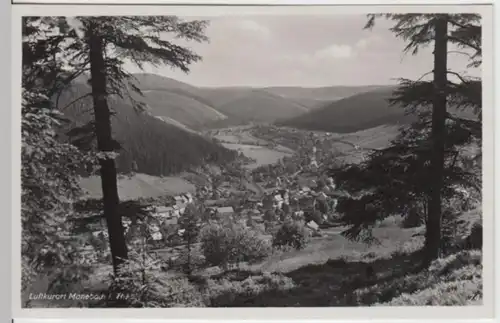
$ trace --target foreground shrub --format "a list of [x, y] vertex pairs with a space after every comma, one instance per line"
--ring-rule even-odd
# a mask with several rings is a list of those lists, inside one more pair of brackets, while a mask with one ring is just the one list
[[260, 296], [264, 293], [276, 293], [285, 292], [295, 287], [293, 280], [280, 274], [275, 274], [263, 273], [265, 274], [251, 276], [241, 281], [230, 281], [226, 279], [214, 280], [209, 280], [207, 284], [206, 293], [206, 299], [207, 305], [213, 307], [236, 306], [247, 306], [251, 304], [252, 300]]
[[477, 250], [473, 250], [469, 251], [462, 251], [458, 253], [449, 256], [445, 258], [441, 258], [436, 260], [430, 265], [429, 270], [430, 273], [437, 276], [441, 276], [446, 275], [457, 269], [461, 268], [468, 265], [479, 266], [482, 264], [482, 253]]
[[129, 254], [129, 259], [120, 267], [118, 277], [112, 277], [110, 289], [111, 295], [118, 293], [126, 296], [121, 299], [114, 297], [107, 300], [105, 306], [123, 306], [140, 308], [149, 307], [155, 307], [159, 308], [184, 306], [188, 307], [197, 306], [203, 306], [203, 299], [201, 294], [196, 287], [185, 278], [172, 277], [162, 272], [161, 268], [163, 261], [159, 258], [154, 257], [142, 250], [136, 251], [133, 248]]
[[417, 305], [421, 306], [428, 305], [465, 305], [482, 298], [482, 259], [480, 251], [474, 250], [460, 252], [447, 257], [435, 260], [427, 270], [420, 273], [398, 278], [379, 284], [356, 290], [352, 302], [357, 305], [370, 305], [374, 304], [391, 305]]
[[404, 293], [413, 293], [437, 283], [437, 278], [433, 276], [430, 277], [426, 275], [407, 275], [409, 276], [398, 278], [394, 280], [355, 290], [353, 294], [353, 298], [352, 302], [356, 305], [369, 305], [387, 302]]
[[287, 221], [281, 226], [273, 236], [273, 241], [272, 243], [274, 247], [282, 248], [285, 247], [291, 247], [297, 250], [303, 249], [309, 241], [310, 236], [308, 231], [303, 222], [295, 221]]
[[176, 258], [171, 259], [169, 264], [172, 269], [181, 270], [185, 272], [188, 272], [202, 268], [205, 264], [205, 259], [201, 253], [197, 250], [192, 251], [188, 251], [180, 253]]
[[161, 283], [156, 290], [163, 296], [163, 301], [166, 307], [203, 307], [205, 306], [202, 294], [201, 293], [196, 286], [189, 282], [188, 279], [183, 277], [184, 278], [169, 278]]
[[478, 298], [482, 297], [482, 280], [477, 278], [470, 280], [462, 280], [447, 282], [441, 282], [432, 287], [413, 294], [404, 294], [383, 305], [396, 306], [461, 306], [466, 305]]
[[413, 236], [410, 240], [406, 241], [399, 245], [395, 251], [392, 254], [393, 257], [408, 255], [412, 254], [420, 250], [424, 247], [424, 239], [420, 236], [416, 235], [418, 236]]
[[402, 223], [404, 222], [404, 218], [400, 216], [394, 215], [390, 216], [389, 216], [382, 220], [378, 222], [377, 226], [381, 228], [390, 227], [402, 227]]
[[223, 225], [219, 223], [207, 225], [201, 232], [201, 249], [207, 263], [226, 269], [231, 265], [237, 264], [241, 262], [246, 262], [250, 263], [259, 261], [267, 257], [271, 252], [271, 247], [269, 241], [264, 238], [257, 230], [247, 227], [241, 224], [232, 223]]

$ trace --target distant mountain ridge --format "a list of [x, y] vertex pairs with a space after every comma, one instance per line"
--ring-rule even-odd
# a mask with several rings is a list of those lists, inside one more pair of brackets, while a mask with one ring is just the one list
[[[135, 85], [142, 90], [143, 96], [136, 95], [135, 99], [146, 104], [148, 113], [157, 118], [185, 130], [201, 131], [205, 129], [240, 125], [252, 123], [270, 123], [285, 124], [301, 128], [344, 132], [361, 130], [371, 126], [377, 126], [384, 123], [392, 124], [401, 118], [401, 112], [388, 107], [377, 93], [390, 92], [396, 86], [382, 85], [354, 86], [330, 86], [314, 88], [286, 86], [262, 87], [262, 88], [238, 86], [209, 88], [195, 86], [156, 74], [139, 73], [133, 75], [136, 79]], [[348, 103], [355, 106], [352, 110], [344, 105], [347, 99], [353, 99]], [[368, 106], [374, 106], [369, 112]]]
[[289, 117], [298, 116], [309, 111], [307, 108], [293, 101], [284, 99], [284, 98], [262, 90], [252, 90], [225, 104], [218, 107], [219, 111], [231, 117], [243, 119], [254, 122], [272, 122]]
[[235, 87], [218, 87], [214, 88], [198, 87], [169, 78], [153, 74], [141, 73], [133, 75], [138, 79], [136, 84], [144, 93], [144, 97], [140, 98], [149, 106], [153, 115], [172, 119], [187, 127], [197, 129], [216, 127], [220, 125], [236, 125], [250, 122], [271, 123], [300, 116], [341, 98], [383, 86], [369, 86], [351, 87], [340, 86], [313, 88], [289, 87], [266, 87], [260, 88], [239, 86]]
[[386, 88], [390, 88], [393, 86], [387, 85], [369, 85], [365, 86], [338, 86], [316, 87], [289, 87], [285, 86], [279, 87], [270, 87], [264, 88], [265, 91], [288, 98], [293, 98], [303, 100], [334, 101], [361, 93]]

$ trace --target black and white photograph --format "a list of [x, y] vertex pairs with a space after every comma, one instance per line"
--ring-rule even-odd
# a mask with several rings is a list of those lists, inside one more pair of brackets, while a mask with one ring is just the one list
[[[492, 115], [493, 106], [483, 104], [483, 45], [486, 26], [480, 13], [472, 11], [394, 11], [388, 6], [363, 13], [245, 14], [208, 14], [199, 6], [189, 15], [118, 15], [26, 16], [14, 23], [22, 24], [22, 74], [20, 186], [20, 242], [21, 308], [239, 308], [418, 306], [483, 306], [483, 209], [493, 200], [483, 201], [483, 135], [483, 115]], [[485, 217], [493, 217], [491, 204]]]

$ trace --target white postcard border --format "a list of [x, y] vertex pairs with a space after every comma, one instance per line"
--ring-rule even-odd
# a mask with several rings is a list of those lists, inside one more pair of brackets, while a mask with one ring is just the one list
[[[208, 319], [229, 320], [253, 319], [262, 320], [294, 320], [298, 319], [311, 320], [317, 319], [338, 320], [369, 319], [395, 319], [399, 320], [416, 319], [475, 319], [473, 320], [493, 318], [495, 282], [498, 288], [498, 281], [493, 279], [494, 268], [493, 253], [494, 236], [493, 231], [494, 225], [499, 225], [493, 220], [494, 210], [493, 177], [494, 153], [493, 130], [494, 126], [493, 97], [493, 18], [491, 6], [426, 6], [420, 5], [387, 7], [353, 6], [272, 7], [214, 6], [210, 7], [188, 6], [127, 6], [49, 5], [21, 5], [12, 7], [12, 62], [11, 66], [12, 102], [12, 173], [12, 223], [11, 230], [13, 243], [12, 254], [12, 288], [13, 318], [89, 318], [99, 319], [124, 318], [151, 319], [156, 318], [204, 320]], [[187, 16], [248, 15], [264, 14], [268, 15], [293, 14], [299, 15], [312, 14], [334, 14], [389, 12], [477, 12], [483, 15], [483, 135], [483, 177], [484, 193], [483, 198], [484, 230], [484, 305], [475, 307], [376, 307], [354, 308], [227, 308], [116, 309], [20, 309], [20, 243], [21, 231], [19, 218], [20, 210], [20, 143], [21, 43], [20, 39], [21, 31], [20, 17], [24, 15], [97, 15], [158, 15], [165, 14]]]

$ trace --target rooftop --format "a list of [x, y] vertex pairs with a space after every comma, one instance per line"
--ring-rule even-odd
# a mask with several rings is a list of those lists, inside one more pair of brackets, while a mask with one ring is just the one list
[[169, 206], [165, 207], [166, 206], [161, 206], [156, 208], [156, 212], [159, 213], [169, 212], [173, 211], [173, 207]]
[[234, 211], [233, 207], [227, 206], [229, 207], [223, 207], [217, 208], [217, 212], [222, 213], [233, 213]]

